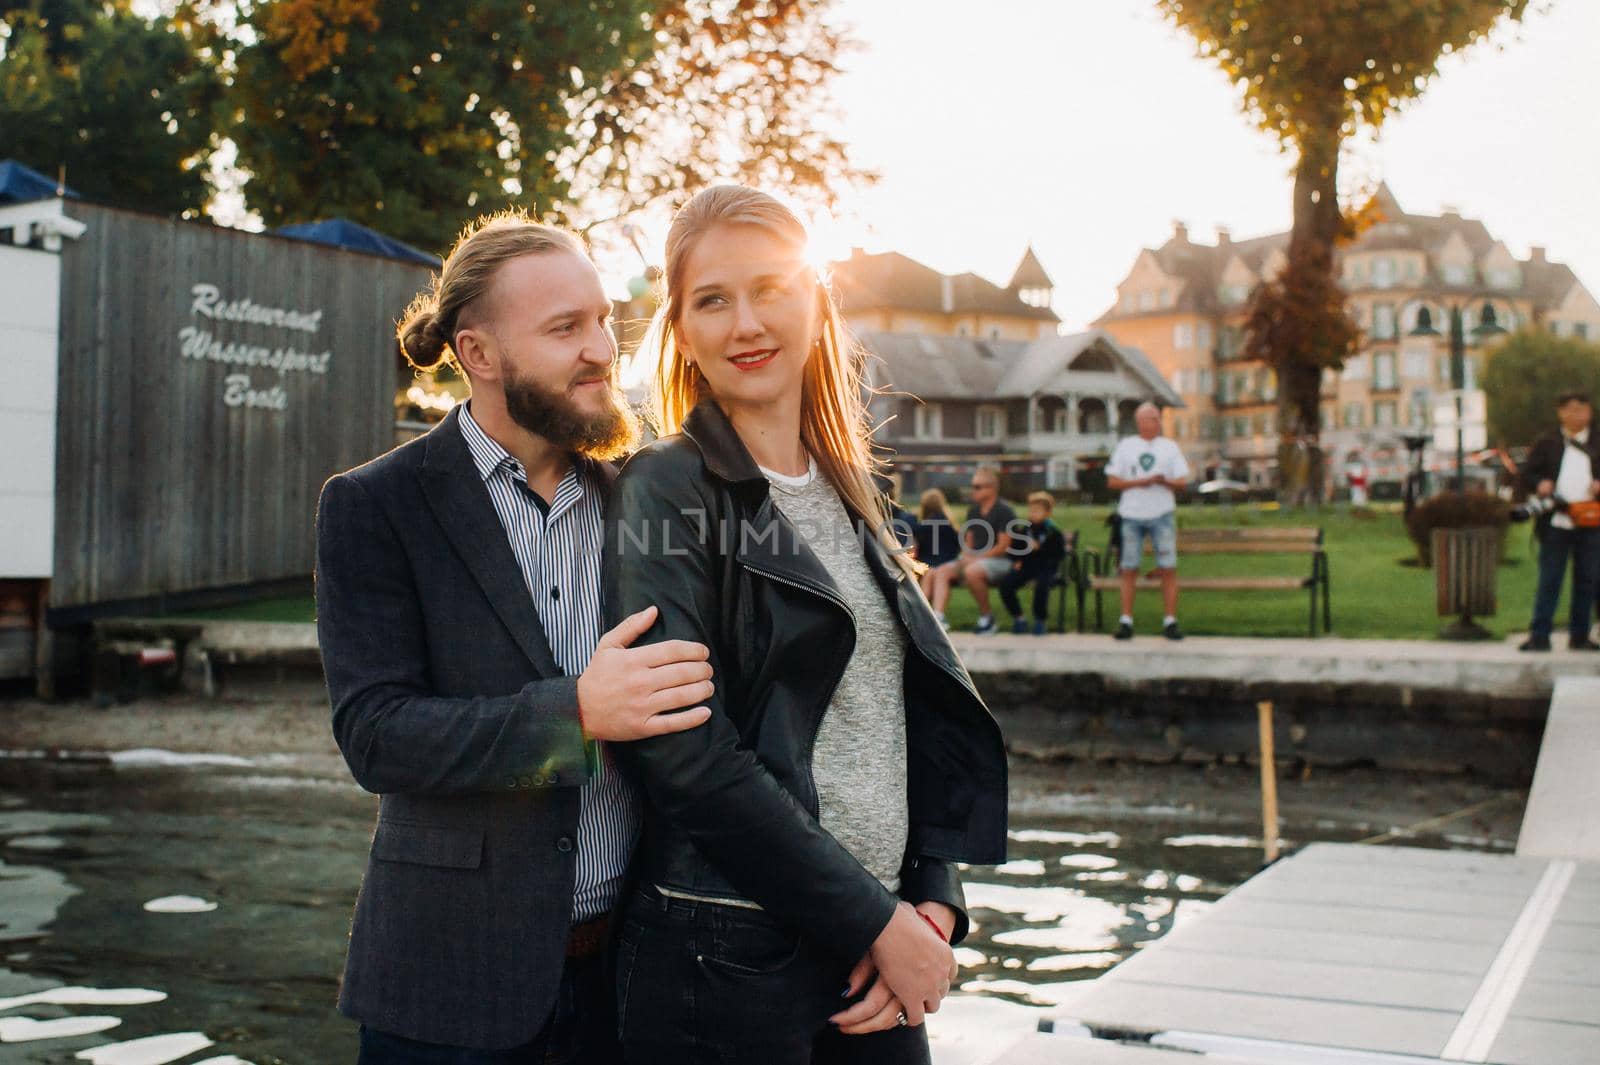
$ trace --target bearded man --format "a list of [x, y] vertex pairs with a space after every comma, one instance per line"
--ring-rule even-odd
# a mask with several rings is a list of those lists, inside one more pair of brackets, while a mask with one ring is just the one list
[[629, 647], [655, 621], [652, 606], [601, 634], [602, 512], [618, 458], [636, 442], [640, 431], [618, 388], [610, 303], [583, 245], [570, 233], [506, 213], [469, 227], [399, 326], [403, 351], [422, 370], [452, 360], [471, 384], [471, 398], [426, 435], [326, 483], [317, 512], [317, 622], [338, 744], [358, 784], [381, 797], [368, 865], [357, 902], [338, 1008], [360, 1023], [360, 1063], [619, 1062], [612, 993], [603, 962], [610, 918], [637, 835], [638, 801], [611, 761], [606, 744], [696, 727], [708, 718], [712, 673], [705, 646], [681, 641]]

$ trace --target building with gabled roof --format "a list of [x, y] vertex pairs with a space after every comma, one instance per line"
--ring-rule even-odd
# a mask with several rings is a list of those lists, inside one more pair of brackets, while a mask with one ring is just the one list
[[1032, 247], [1027, 248], [1004, 288], [972, 273], [947, 275], [899, 253], [868, 254], [859, 250], [832, 268], [834, 287], [852, 335], [869, 354], [867, 370], [876, 441], [891, 453], [905, 499], [930, 486], [965, 488], [975, 467], [989, 464], [1001, 470], [1004, 491], [1017, 494], [1035, 487], [1072, 488], [1082, 468], [1102, 462], [1120, 435], [1131, 431], [1133, 410], [1146, 399], [1168, 404], [1181, 402], [1145, 354], [1121, 344], [1103, 332], [1058, 336], [1060, 320], [1051, 308], [1053, 283]]
[[[1354, 317], [1365, 333], [1362, 347], [1339, 373], [1325, 374], [1322, 437], [1325, 450], [1335, 461], [1359, 452], [1382, 481], [1405, 476], [1404, 431], [1427, 432], [1436, 398], [1451, 387], [1447, 336], [1414, 335], [1423, 322], [1444, 333], [1451, 306], [1461, 306], [1468, 340], [1467, 387], [1480, 377], [1485, 351], [1471, 331], [1490, 317], [1504, 330], [1538, 326], [1557, 334], [1600, 337], [1600, 305], [1567, 266], [1549, 262], [1541, 247], [1521, 261], [1480, 221], [1448, 209], [1435, 216], [1407, 213], [1387, 184], [1381, 184], [1368, 207], [1373, 223], [1336, 252], [1336, 266]], [[1268, 366], [1241, 358], [1245, 307], [1255, 286], [1276, 276], [1286, 264], [1287, 232], [1236, 242], [1220, 227], [1215, 245], [1196, 243], [1178, 222], [1170, 239], [1159, 247], [1142, 249], [1118, 289], [1117, 303], [1094, 323], [1122, 342], [1145, 351], [1184, 400], [1185, 407], [1168, 415], [1167, 428], [1196, 469], [1229, 471], [1260, 486], [1275, 480], [1277, 441], [1276, 378]]]
[[1049, 305], [1052, 293], [1050, 280], [1030, 248], [1011, 283], [1003, 288], [974, 273], [945, 274], [897, 252], [870, 254], [856, 248], [849, 258], [832, 266], [833, 285], [842, 309], [854, 328], [861, 330], [1013, 340], [1029, 340], [1056, 334], [1061, 321]]
[[929, 486], [964, 486], [977, 465], [995, 465], [1012, 493], [1035, 487], [1075, 488], [1082, 468], [1101, 464], [1120, 437], [1133, 433], [1133, 411], [1145, 400], [1171, 406], [1182, 402], [1148, 358], [1099, 331], [1024, 341], [866, 331], [854, 335], [869, 354], [868, 382], [878, 393], [871, 402], [877, 442], [890, 450], [906, 498]]

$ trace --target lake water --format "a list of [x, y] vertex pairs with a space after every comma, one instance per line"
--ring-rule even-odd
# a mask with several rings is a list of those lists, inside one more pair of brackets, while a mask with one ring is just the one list
[[[107, 768], [0, 759], [0, 1064], [76, 1061], [73, 1054], [99, 1047], [85, 1060], [110, 1065], [354, 1062], [355, 1028], [332, 1010], [350, 915], [370, 836], [375, 800], [344, 780], [306, 775], [292, 758], [173, 765], [157, 754]], [[1248, 825], [1187, 806], [1138, 805], [1086, 814], [1035, 801], [1014, 817], [1009, 863], [966, 870], [966, 889], [975, 929], [959, 952], [963, 967], [959, 988], [929, 1025], [940, 1065], [980, 1063], [1053, 1012], [1069, 1012], [1074, 995], [1111, 966], [1185, 921], [1202, 920], [1209, 905], [1260, 867], [1261, 853]], [[1305, 827], [1300, 837], [1355, 839], [1354, 830], [1332, 823]]]

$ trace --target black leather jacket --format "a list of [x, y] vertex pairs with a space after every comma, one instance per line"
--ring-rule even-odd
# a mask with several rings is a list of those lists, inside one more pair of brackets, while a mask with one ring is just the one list
[[[643, 784], [648, 802], [637, 876], [658, 885], [698, 895], [752, 899], [785, 924], [825, 939], [851, 962], [864, 955], [892, 915], [897, 900], [820, 826], [810, 756], [821, 720], [855, 645], [853, 614], [822, 564], [772, 502], [767, 481], [720, 408], [708, 398], [693, 409], [680, 434], [652, 442], [625, 463], [608, 508], [604, 587], [606, 628], [653, 603], [661, 612], [655, 625], [635, 646], [671, 639], [695, 640], [709, 646], [716, 688], [710, 721], [702, 727], [613, 748], [621, 762]], [[904, 679], [908, 757], [909, 840], [902, 872], [901, 898], [946, 902], [959, 913], [957, 940], [967, 927], [955, 862], [994, 863], [1005, 860], [1008, 773], [1002, 735], [919, 589], [872, 536], [864, 536], [866, 561], [909, 636]]]

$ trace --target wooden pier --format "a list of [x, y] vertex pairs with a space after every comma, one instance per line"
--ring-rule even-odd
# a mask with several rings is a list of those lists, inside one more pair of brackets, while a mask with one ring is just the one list
[[1422, 1065], [1444, 1061], [1529, 1065], [1600, 1064], [1600, 854], [1595, 853], [1600, 812], [1600, 681], [1565, 679], [1559, 683], [1517, 855], [1503, 855], [1347, 844], [1314, 844], [1254, 877], [1211, 909], [1107, 973], [1050, 1032], [1032, 1035], [992, 1060], [1010, 1065], [1178, 1065], [1247, 1062], [1302, 1065]]

